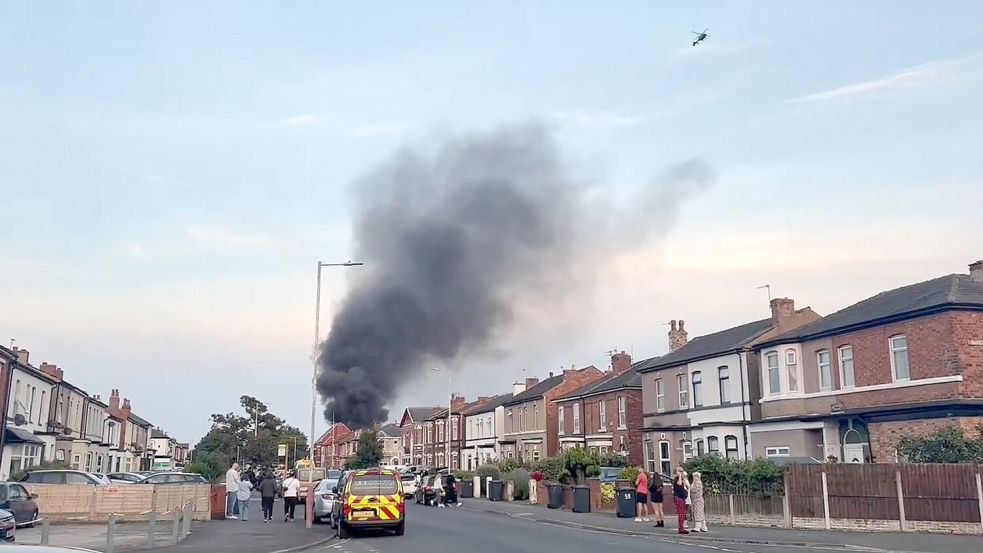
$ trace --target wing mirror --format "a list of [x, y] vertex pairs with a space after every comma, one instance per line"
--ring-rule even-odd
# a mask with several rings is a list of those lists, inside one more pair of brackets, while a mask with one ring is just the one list
[[30, 496], [31, 499], [38, 499], [39, 495], [36, 493], [31, 493]]
[[338, 494], [338, 488], [339, 487], [336, 486], [332, 487], [332, 493]]

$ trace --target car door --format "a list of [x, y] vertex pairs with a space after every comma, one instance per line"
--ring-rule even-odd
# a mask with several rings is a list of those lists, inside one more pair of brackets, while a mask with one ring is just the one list
[[21, 524], [29, 520], [34, 511], [28, 512], [27, 507], [27, 500], [31, 498], [21, 486], [10, 484], [7, 488], [7, 494], [9, 509], [13, 515], [17, 524]]
[[93, 485], [94, 481], [90, 478], [83, 474], [77, 473], [64, 473], [65, 483], [71, 485]]
[[10, 490], [23, 500], [18, 501], [23, 518], [19, 515], [15, 515], [15, 519], [18, 523], [23, 522], [31, 522], [34, 518], [38, 510], [37, 502], [28, 490], [19, 484], [9, 484]]

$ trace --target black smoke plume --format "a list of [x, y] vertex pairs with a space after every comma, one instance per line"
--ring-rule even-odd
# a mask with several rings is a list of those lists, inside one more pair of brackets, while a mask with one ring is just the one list
[[[585, 210], [583, 188], [561, 162], [547, 130], [537, 125], [525, 125], [448, 140], [431, 152], [403, 150], [356, 183], [358, 194], [355, 225], [356, 253], [366, 266], [333, 321], [328, 339], [320, 346], [318, 389], [325, 402], [325, 416], [358, 428], [387, 420], [387, 404], [431, 362], [452, 359], [471, 349], [487, 346], [495, 332], [511, 322], [512, 306], [526, 294], [552, 295], [581, 256], [608, 239], [602, 227], [588, 224], [588, 213], [602, 212], [597, 206]], [[678, 202], [678, 178], [671, 199]]]

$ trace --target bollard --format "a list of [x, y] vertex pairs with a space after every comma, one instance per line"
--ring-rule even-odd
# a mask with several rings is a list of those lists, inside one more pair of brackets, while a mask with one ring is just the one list
[[508, 480], [506, 483], [506, 501], [511, 502], [514, 498], [514, 485], [515, 487], [514, 481]]
[[728, 494], [729, 516], [729, 525], [735, 525], [736, 521], [734, 503], [734, 498], [733, 494]]
[[106, 553], [114, 553], [115, 545], [116, 517], [115, 513], [108, 516], [107, 539], [107, 546]]
[[175, 514], [174, 515], [172, 533], [173, 542], [175, 545], [179, 543], [180, 539], [180, 531], [181, 519], [180, 521], [181, 514], [180, 510], [175, 509], [171, 511]]
[[150, 548], [154, 548], [154, 542], [156, 523], [157, 513], [154, 511], [150, 511], [148, 514], [148, 544]]
[[182, 511], [182, 539], [190, 534], [191, 529], [192, 513], [192, 507], [190, 503], [186, 504]]
[[48, 518], [44, 518], [40, 520], [42, 525], [41, 538], [40, 545], [48, 545], [50, 538], [50, 523]]
[[482, 498], [481, 487], [481, 476], [474, 476], [473, 478], [474, 494], [474, 498]]
[[529, 504], [533, 505], [537, 503], [537, 484], [538, 482], [534, 479], [530, 479], [528, 484], [529, 496]]

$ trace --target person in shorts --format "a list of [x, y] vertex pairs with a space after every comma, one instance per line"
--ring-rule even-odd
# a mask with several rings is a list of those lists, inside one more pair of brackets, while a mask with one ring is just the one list
[[636, 477], [635, 483], [636, 487], [636, 497], [637, 509], [635, 522], [650, 522], [650, 514], [648, 493], [649, 483], [648, 476], [644, 469], [640, 468]]

